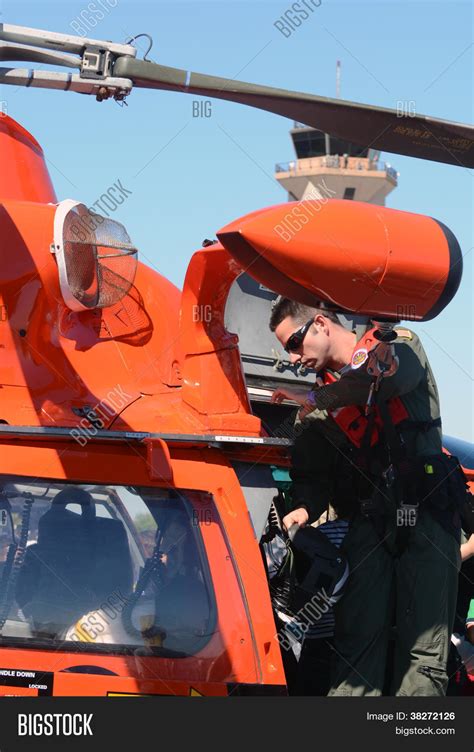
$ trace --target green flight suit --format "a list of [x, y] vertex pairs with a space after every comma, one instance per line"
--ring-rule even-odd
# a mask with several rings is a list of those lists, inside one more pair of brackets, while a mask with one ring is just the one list
[[[349, 500], [350, 529], [341, 547], [348, 559], [351, 571], [345, 594], [335, 608], [336, 624], [331, 695], [381, 695], [384, 684], [389, 637], [395, 622], [395, 657], [390, 694], [428, 696], [445, 694], [448, 680], [446, 668], [450, 640], [454, 619], [460, 561], [459, 545], [452, 530], [433, 514], [428, 500], [421, 504], [416, 525], [408, 527], [404, 551], [398, 557], [397, 538], [399, 531], [396, 500], [392, 489], [382, 485], [381, 496], [382, 533], [371, 520], [361, 514], [353, 492], [361, 471], [353, 465], [352, 450], [349, 440], [326, 411], [349, 405], [365, 405], [371, 381], [364, 365], [343, 373], [339, 381], [315, 390], [316, 409], [301, 421], [297, 421], [291, 476], [294, 508], [303, 505], [307, 507], [311, 521], [317, 519], [330, 502], [346, 514]], [[439, 400], [436, 384], [420, 340], [414, 333], [402, 329], [394, 345], [400, 366], [395, 374], [382, 380], [378, 402], [400, 395], [412, 421], [425, 422], [439, 418]], [[433, 426], [427, 430], [400, 430], [409, 457], [428, 457], [441, 454], [441, 428]], [[373, 476], [362, 481], [370, 486], [382, 479]]]

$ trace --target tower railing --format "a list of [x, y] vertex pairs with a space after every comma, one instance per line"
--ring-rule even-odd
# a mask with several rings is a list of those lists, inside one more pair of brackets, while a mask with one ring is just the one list
[[322, 155], [324, 156], [306, 158], [275, 164], [275, 173], [288, 173], [295, 175], [322, 168], [347, 170], [356, 171], [383, 171], [396, 182], [398, 178], [398, 172], [388, 163], [361, 157], [350, 157], [346, 155]]

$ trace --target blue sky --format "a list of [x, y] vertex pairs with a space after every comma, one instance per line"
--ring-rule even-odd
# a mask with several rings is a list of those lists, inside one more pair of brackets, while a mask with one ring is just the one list
[[[472, 52], [473, 6], [469, 3], [399, 2], [347, 3], [325, 0], [288, 39], [273, 25], [292, 4], [286, 0], [253, 2], [128, 2], [124, 0], [103, 0], [93, 3], [105, 16], [97, 22], [85, 1], [32, 2], [4, 0], [0, 3], [1, 21], [71, 34], [82, 27], [90, 37], [120, 41], [144, 31], [155, 38], [151, 58], [166, 65], [334, 97], [336, 59], [342, 60], [342, 98], [395, 108], [398, 101], [413, 102], [417, 112], [463, 122], [472, 122], [473, 98]], [[257, 208], [285, 201], [286, 195], [273, 178], [274, 163], [293, 158], [289, 134], [290, 120], [214, 99], [210, 118], [193, 118], [191, 96], [138, 90], [128, 98], [128, 108], [71, 93], [3, 87], [0, 94], [9, 114], [31, 131], [43, 146], [59, 199], [74, 198], [90, 205], [118, 179], [132, 194], [113, 216], [125, 224], [142, 257], [180, 287], [192, 252], [227, 222]], [[412, 327], [422, 336], [439, 384], [445, 432], [474, 441], [473, 360], [473, 171], [385, 153], [384, 158], [400, 172], [399, 187], [388, 197], [387, 206], [431, 215], [452, 228], [465, 255], [463, 280], [455, 301], [434, 321]]]

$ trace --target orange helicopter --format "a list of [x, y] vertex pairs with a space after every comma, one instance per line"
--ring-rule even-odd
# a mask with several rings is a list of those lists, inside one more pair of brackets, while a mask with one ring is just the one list
[[[268, 304], [280, 293], [312, 306], [321, 300], [343, 315], [374, 319], [385, 330], [404, 318], [426, 321], [440, 314], [456, 293], [462, 273], [462, 256], [453, 232], [432, 218], [352, 201], [305, 201], [301, 226], [290, 244], [276, 228], [287, 224], [290, 203], [262, 209], [230, 223], [191, 257], [182, 291], [137, 259], [137, 250], [122, 224], [91, 211], [78, 200], [57, 201], [40, 145], [21, 125], [7, 116], [0, 118], [0, 224], [2, 243], [1, 302], [5, 320], [1, 332], [2, 362], [0, 428], [0, 695], [220, 695], [287, 694], [287, 680], [278, 639], [261, 543], [278, 489], [278, 473], [288, 467], [290, 439], [272, 437], [270, 424], [280, 424], [292, 406], [272, 406], [273, 417], [243, 367], [238, 336], [229, 332], [228, 302], [237, 280], [246, 280], [252, 295]], [[79, 73], [0, 69], [0, 83], [46, 87], [123, 100], [134, 86], [213, 96], [265, 109], [375, 148], [470, 167], [474, 166], [473, 127], [422, 117], [410, 117], [409, 128], [397, 112], [191, 73], [136, 59], [135, 47], [2, 24], [0, 28], [0, 58], [75, 68]], [[474, 483], [472, 447], [448, 439], [445, 446], [460, 457], [469, 480]]]

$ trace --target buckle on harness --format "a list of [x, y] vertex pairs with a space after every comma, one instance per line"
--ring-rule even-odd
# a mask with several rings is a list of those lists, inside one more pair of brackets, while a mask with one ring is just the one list
[[394, 465], [390, 464], [382, 474], [383, 477], [385, 481], [387, 487], [391, 487], [393, 484], [395, 480], [396, 475]]

